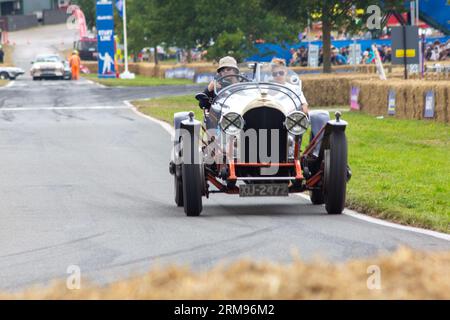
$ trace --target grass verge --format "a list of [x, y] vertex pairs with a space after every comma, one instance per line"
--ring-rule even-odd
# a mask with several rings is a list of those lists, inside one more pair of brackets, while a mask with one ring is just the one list
[[136, 78], [134, 79], [99, 79], [96, 74], [84, 74], [83, 77], [89, 80], [91, 80], [104, 85], [112, 87], [120, 86], [131, 87], [136, 86], [140, 87], [151, 86], [176, 85], [191, 85], [194, 83], [190, 80], [186, 79], [172, 79], [147, 77], [136, 75]]
[[[369, 215], [408, 225], [450, 233], [450, 163], [450, 129], [448, 125], [432, 121], [423, 121], [388, 118], [381, 119], [361, 113], [345, 112], [343, 118], [348, 121], [347, 135], [349, 146], [349, 164], [354, 175], [348, 185], [346, 206]], [[141, 112], [162, 120], [171, 123], [175, 112], [191, 110], [195, 112], [197, 118], [201, 119], [202, 113], [192, 96], [178, 96], [133, 102]]]
[[[312, 299], [450, 299], [450, 277], [447, 276], [450, 263], [450, 252], [423, 253], [401, 248], [394, 253], [370, 259], [359, 259], [340, 264], [332, 264], [322, 260], [306, 263], [296, 256], [290, 264], [279, 264], [268, 261], [255, 262], [248, 260], [241, 260], [228, 265], [220, 264], [205, 272], [195, 272], [185, 267], [159, 267], [144, 275], [121, 281], [103, 287], [88, 285], [83, 282], [80, 290], [68, 290], [65, 281], [55, 283], [47, 288], [33, 288], [17, 294], [0, 294], [0, 299], [104, 299], [189, 299]], [[380, 282], [373, 282], [377, 276], [367, 273], [375, 271], [368, 266], [377, 266], [381, 272]]]

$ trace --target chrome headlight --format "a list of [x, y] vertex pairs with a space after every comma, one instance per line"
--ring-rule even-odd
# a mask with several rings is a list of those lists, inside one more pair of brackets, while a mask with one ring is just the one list
[[309, 120], [308, 116], [304, 113], [300, 111], [294, 111], [287, 116], [284, 124], [289, 132], [294, 135], [301, 135], [306, 132], [309, 126]]
[[244, 125], [244, 120], [240, 114], [234, 112], [230, 112], [228, 113], [223, 115], [219, 123], [221, 128], [226, 134], [231, 135], [237, 135], [243, 129]]

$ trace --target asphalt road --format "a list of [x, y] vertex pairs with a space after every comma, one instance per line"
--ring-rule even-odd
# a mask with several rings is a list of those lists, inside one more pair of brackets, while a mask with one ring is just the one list
[[[204, 202], [204, 212], [200, 218], [187, 218], [182, 209], [174, 206], [172, 180], [168, 170], [171, 144], [169, 134], [158, 125], [136, 114], [124, 104], [123, 100], [172, 94], [195, 93], [197, 88], [185, 87], [155, 88], [103, 88], [85, 80], [75, 83], [67, 81], [32, 81], [27, 77], [16, 81], [12, 86], [0, 90], [0, 151], [2, 162], [0, 173], [0, 289], [15, 290], [37, 284], [45, 284], [54, 278], [66, 279], [68, 266], [75, 265], [80, 267], [83, 279], [104, 283], [142, 272], [158, 264], [188, 264], [199, 270], [210, 267], [220, 261], [248, 257], [273, 261], [291, 261], [293, 247], [306, 259], [319, 256], [338, 261], [394, 250], [401, 245], [424, 250], [450, 250], [450, 242], [430, 236], [371, 223], [346, 215], [328, 216], [323, 206], [314, 206], [299, 196], [280, 199], [240, 199], [236, 196], [214, 195]], [[27, 61], [28, 50], [18, 50], [17, 61]], [[42, 45], [38, 42], [32, 51], [37, 52]], [[46, 34], [40, 28], [33, 34]]]

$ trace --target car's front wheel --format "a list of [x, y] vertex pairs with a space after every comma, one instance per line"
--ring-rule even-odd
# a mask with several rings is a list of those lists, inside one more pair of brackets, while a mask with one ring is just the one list
[[197, 143], [195, 143], [197, 139], [196, 135], [192, 136], [189, 132], [185, 131], [185, 136], [180, 138], [181, 151], [180, 158], [184, 160], [181, 166], [182, 198], [185, 214], [188, 216], [199, 216], [202, 210], [202, 201], [204, 181], [202, 181], [202, 172], [203, 166], [200, 162], [200, 157]]
[[199, 216], [202, 210], [202, 190], [201, 190], [203, 183], [201, 180], [201, 168], [200, 164], [182, 164], [182, 179], [183, 199], [184, 210], [187, 216]]
[[181, 177], [177, 177], [176, 171], [174, 174], [174, 188], [175, 202], [178, 207], [180, 207], [184, 206], [183, 199], [183, 183]]
[[344, 211], [346, 193], [347, 173], [347, 140], [344, 131], [335, 131], [330, 135], [329, 149], [324, 150], [324, 166], [323, 191], [325, 206], [328, 214], [340, 214]]

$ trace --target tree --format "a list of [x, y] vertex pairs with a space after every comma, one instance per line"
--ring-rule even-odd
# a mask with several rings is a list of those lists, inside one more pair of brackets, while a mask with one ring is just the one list
[[158, 65], [157, 46], [167, 39], [167, 29], [164, 27], [165, 23], [165, 18], [162, 13], [163, 1], [155, 0], [127, 0], [128, 32], [128, 42], [130, 51], [137, 53], [143, 48], [148, 47], [154, 48], [154, 63]]
[[377, 5], [381, 8], [399, 9], [403, 7], [403, 0], [397, 0], [382, 1], [370, 0], [322, 0], [318, 1], [304, 0], [292, 0], [283, 2], [275, 0], [266, 0], [266, 5], [269, 10], [274, 10], [291, 20], [304, 21], [310, 17], [317, 17], [321, 20], [322, 24], [323, 58], [323, 73], [331, 73], [331, 30], [344, 28], [349, 31], [354, 30], [357, 27], [352, 8], [365, 9], [370, 5]]
[[270, 42], [280, 42], [291, 41], [295, 39], [301, 25], [297, 22], [289, 21], [284, 17], [269, 11], [265, 8], [263, 0], [249, 0], [245, 1], [235, 0], [230, 0], [225, 2], [220, 0], [197, 0], [195, 10], [197, 18], [195, 27], [193, 30], [194, 36], [197, 40], [197, 44], [203, 48], [208, 50], [208, 56], [216, 60], [220, 57], [226, 54], [233, 54], [238, 60], [242, 59], [252, 53], [255, 49], [254, 45], [256, 40], [261, 39]]
[[80, 8], [83, 12], [85, 16], [87, 27], [90, 29], [96, 25], [96, 1], [94, 0], [73, 0], [72, 3], [79, 6]]
[[179, 47], [186, 50], [193, 48], [207, 49], [211, 58], [216, 59], [228, 52], [232, 52], [236, 56], [243, 58], [254, 50], [254, 42], [258, 39], [281, 42], [295, 40], [300, 25], [278, 14], [268, 11], [264, 6], [264, 0], [231, 0], [227, 1], [219, 0], [194, 0], [190, 1], [178, 0], [128, 0], [127, 4], [129, 27], [129, 39], [130, 48], [137, 50], [149, 46], [155, 46], [162, 43]]

